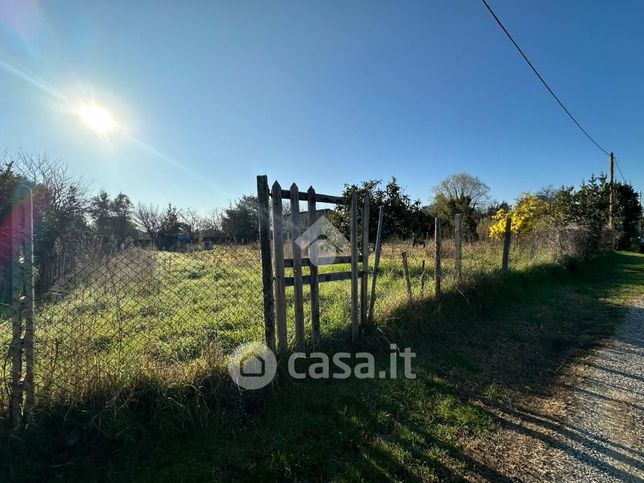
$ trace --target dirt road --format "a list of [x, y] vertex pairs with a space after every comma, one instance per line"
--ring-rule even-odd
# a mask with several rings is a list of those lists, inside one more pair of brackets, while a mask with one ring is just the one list
[[484, 448], [476, 448], [478, 461], [485, 467], [493, 470], [493, 477], [472, 476], [474, 480], [567, 481], [571, 482], [584, 481], [612, 482], [617, 481], [644, 481], [644, 300], [633, 304], [624, 323], [607, 343], [584, 358], [566, 367], [556, 385], [554, 394], [535, 399], [524, 405], [495, 411], [501, 420], [504, 429]]

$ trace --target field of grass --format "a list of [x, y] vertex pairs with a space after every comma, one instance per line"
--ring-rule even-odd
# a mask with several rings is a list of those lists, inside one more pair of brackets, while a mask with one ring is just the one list
[[[234, 397], [213, 402], [205, 393], [171, 391], [134, 393], [128, 406], [114, 406], [107, 411], [99, 404], [49, 412], [17, 439], [2, 435], [12, 442], [0, 448], [0, 479], [34, 479], [56, 477], [60, 479], [173, 480], [245, 480], [278, 479], [301, 480], [382, 480], [429, 481], [478, 474], [494, 479], [494, 470], [481, 466], [465, 452], [463, 442], [495, 430], [495, 415], [482, 409], [477, 400], [505, 402], [542, 384], [568, 358], [588, 348], [610, 333], [622, 317], [624, 300], [644, 296], [644, 255], [613, 253], [586, 264], [540, 266], [500, 276], [493, 273], [480, 277], [474, 289], [448, 293], [440, 302], [427, 298], [393, 309], [387, 321], [365, 338], [364, 345], [375, 353], [379, 366], [386, 364], [388, 340], [413, 348], [418, 355], [413, 364], [417, 379], [294, 381], [280, 372], [273, 387], [259, 392], [232, 393]], [[329, 348], [342, 348], [345, 339], [327, 327], [326, 338], [334, 341]], [[339, 324], [335, 330], [346, 334], [346, 324]]]
[[[192, 386], [224, 370], [226, 355], [241, 343], [263, 339], [263, 323], [260, 257], [257, 246], [216, 246], [214, 250], [185, 253], [161, 252], [133, 248], [110, 256], [89, 256], [77, 271], [61, 279], [39, 304], [36, 317], [37, 363], [37, 389], [40, 406], [81, 403], [93, 397], [128, 397], [128, 391], [144, 382], [167, 388]], [[429, 299], [433, 293], [433, 245], [430, 241], [423, 247], [401, 242], [384, 244], [378, 281], [375, 317], [379, 326], [385, 326], [408, 302], [400, 253], [408, 252], [410, 276], [415, 300]], [[321, 284], [321, 316], [322, 338], [329, 344], [348, 342], [350, 320], [350, 281]], [[493, 273], [500, 268], [502, 244], [496, 242], [464, 244], [463, 285], [475, 283], [479, 277]], [[553, 259], [549, 254], [530, 245], [518, 244], [512, 250], [512, 268], [522, 270]], [[447, 240], [443, 246], [443, 288], [448, 291], [456, 289], [453, 243]], [[287, 291], [289, 335], [294, 344], [292, 288]], [[0, 341], [7, 348], [10, 335], [9, 319], [0, 323]], [[309, 291], [305, 289], [305, 319], [310, 318]], [[322, 267], [322, 271], [347, 270], [349, 266]], [[6, 405], [6, 390], [0, 397], [0, 410]], [[423, 260], [425, 264], [425, 283], [421, 282]], [[311, 328], [307, 323], [307, 338]]]

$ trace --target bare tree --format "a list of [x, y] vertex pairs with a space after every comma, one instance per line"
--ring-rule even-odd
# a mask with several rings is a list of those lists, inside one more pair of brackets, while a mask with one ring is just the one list
[[37, 293], [42, 294], [61, 276], [73, 268], [85, 242], [89, 239], [91, 231], [87, 221], [87, 209], [89, 202], [87, 195], [89, 183], [83, 179], [76, 178], [69, 174], [65, 165], [44, 155], [36, 155], [20, 152], [16, 156], [15, 167], [19, 177], [30, 185], [33, 191], [34, 213], [40, 221], [34, 233], [34, 254], [38, 264]]
[[150, 205], [146, 205], [142, 203], [138, 203], [134, 213], [134, 218], [139, 228], [145, 231], [154, 242], [156, 240], [160, 231], [162, 223], [162, 214], [157, 206]]
[[489, 198], [490, 188], [482, 181], [478, 177], [465, 173], [459, 173], [447, 177], [433, 189], [435, 197], [442, 197], [448, 200], [456, 201], [468, 199], [471, 208], [475, 209], [485, 205]]
[[442, 219], [444, 229], [450, 233], [454, 228], [454, 215], [461, 214], [461, 228], [462, 235], [469, 239], [475, 239], [477, 222], [481, 215], [481, 208], [488, 203], [490, 188], [477, 177], [464, 173], [459, 173], [447, 177], [433, 189], [435, 197], [429, 210], [433, 215]]
[[205, 218], [201, 216], [197, 210], [191, 207], [179, 210], [179, 216], [181, 220], [187, 227], [189, 232], [194, 234], [195, 233], [202, 230], [205, 223]]
[[37, 191], [34, 195], [38, 201], [46, 203], [50, 209], [59, 210], [72, 205], [76, 208], [83, 210], [88, 206], [88, 191], [91, 183], [82, 178], [76, 178], [69, 174], [67, 166], [56, 160], [51, 159], [46, 155], [33, 155], [28, 153], [20, 152], [16, 155], [15, 168], [20, 177], [37, 187]]

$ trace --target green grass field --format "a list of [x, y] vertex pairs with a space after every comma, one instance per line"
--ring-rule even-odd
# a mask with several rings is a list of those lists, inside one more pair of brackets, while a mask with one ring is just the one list
[[[624, 300], [644, 296], [644, 256], [630, 253], [613, 253], [586, 264], [540, 266], [500, 276], [492, 273], [479, 279], [476, 288], [447, 294], [440, 303], [428, 298], [392, 310], [387, 323], [366, 337], [364, 344], [375, 353], [379, 365], [385, 365], [388, 356], [386, 340], [393, 340], [418, 352], [413, 368], [418, 379], [295, 381], [280, 373], [273, 387], [260, 392], [228, 393], [232, 396], [217, 401], [204, 392], [163, 390], [131, 393], [129, 404], [105, 408], [97, 404], [50, 412], [18, 439], [0, 449], [0, 477], [7, 479], [35, 479], [55, 476], [61, 479], [172, 480], [249, 480], [268, 479], [356, 481], [385, 479], [420, 481], [458, 478], [472, 471], [492, 477], [491, 470], [479, 467], [463, 449], [463, 441], [486, 434], [497, 426], [494, 414], [484, 411], [475, 401], [509, 401], [546, 381], [562, 361], [591, 347], [622, 320]], [[340, 348], [345, 344], [341, 337], [330, 345]], [[343, 333], [347, 328], [339, 324], [336, 329]], [[327, 328], [326, 336], [333, 337], [333, 330]]]
[[[433, 299], [431, 281], [420, 294], [421, 263], [424, 258], [431, 279], [431, 248], [389, 245], [384, 250], [378, 287], [377, 328], [367, 333], [362, 346], [375, 353], [378, 365], [386, 364], [390, 340], [417, 351], [415, 380], [292, 381], [281, 370], [271, 389], [238, 393], [225, 372], [226, 354], [239, 343], [262, 339], [261, 286], [255, 247], [225, 247], [229, 252], [171, 253], [143, 252], [123, 254], [93, 266], [59, 287], [59, 299], [53, 298], [38, 311], [38, 382], [40, 406], [37, 422], [17, 439], [1, 434], [11, 442], [0, 449], [0, 479], [24, 479], [48, 477], [94, 479], [103, 474], [115, 479], [246, 479], [263, 478], [360, 480], [385, 478], [427, 480], [461, 474], [475, 466], [462, 451], [461, 442], [494, 429], [495, 417], [475, 404], [476, 399], [504, 400], [540, 382], [559, 362], [609, 333], [620, 319], [623, 300], [644, 294], [644, 257], [634, 254], [610, 254], [588, 264], [553, 265], [550, 255], [519, 245], [512, 252], [513, 272], [500, 275], [500, 245], [478, 244], [465, 246], [464, 284], [457, 290], [446, 243], [444, 268], [446, 293], [440, 302]], [[349, 347], [349, 282], [322, 285], [322, 336], [327, 352]], [[409, 252], [414, 301], [408, 304], [400, 259], [401, 249]]]
[[[161, 388], [189, 387], [223, 371], [226, 355], [241, 343], [263, 339], [263, 323], [260, 257], [256, 246], [217, 246], [211, 251], [180, 253], [149, 251], [135, 248], [107, 257], [89, 256], [74, 273], [62, 278], [38, 306], [36, 317], [37, 385], [40, 406], [82, 403], [96, 396], [107, 398], [124, 394], [142, 383], [152, 383]], [[379, 326], [386, 327], [408, 301], [401, 260], [402, 251], [408, 252], [410, 276], [415, 300], [430, 299], [433, 293], [433, 245], [413, 247], [404, 243], [384, 244], [378, 281], [375, 317]], [[347, 343], [350, 323], [350, 281], [321, 284], [321, 316], [322, 338], [326, 344]], [[499, 242], [464, 244], [463, 285], [476, 284], [478, 279], [499, 270], [502, 250]], [[519, 244], [512, 251], [512, 270], [523, 270], [552, 259], [548, 252]], [[448, 291], [455, 289], [453, 243], [445, 240], [443, 248], [443, 288]], [[294, 346], [292, 289], [287, 289], [289, 335]], [[0, 323], [0, 339], [7, 348], [10, 335], [10, 322]], [[309, 290], [305, 287], [305, 320], [310, 319]], [[335, 265], [321, 268], [321, 272], [332, 270], [348, 270], [348, 266]], [[0, 399], [0, 408], [7, 405], [5, 391]], [[425, 278], [421, 275], [423, 259], [426, 267]], [[311, 328], [307, 323], [307, 339]]]

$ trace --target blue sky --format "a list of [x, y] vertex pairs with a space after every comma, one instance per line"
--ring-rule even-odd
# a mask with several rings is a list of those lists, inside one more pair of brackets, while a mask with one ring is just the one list
[[[68, 164], [72, 173], [92, 180], [96, 189], [128, 193], [135, 201], [192, 206], [206, 212], [255, 189], [255, 176], [262, 173], [287, 185], [295, 181], [303, 190], [313, 183], [318, 192], [339, 193], [345, 183], [396, 176], [411, 195], [428, 203], [433, 185], [449, 174], [464, 171], [477, 175], [490, 185], [494, 199], [512, 200], [520, 193], [549, 185], [574, 184], [607, 168], [608, 158], [582, 136], [531, 72], [478, 0], [202, 2], [146, 1], [131, 2], [0, 0], [0, 150], [45, 153]], [[497, 14], [570, 110], [606, 149], [615, 151], [625, 176], [640, 190], [644, 182], [642, 163], [643, 147], [644, 3], [636, 1], [533, 1], [489, 0]], [[73, 110], [90, 99], [110, 110], [120, 127], [106, 138], [86, 128]]]

